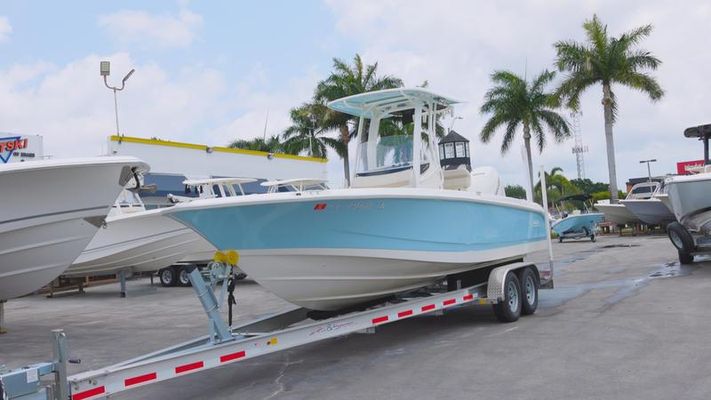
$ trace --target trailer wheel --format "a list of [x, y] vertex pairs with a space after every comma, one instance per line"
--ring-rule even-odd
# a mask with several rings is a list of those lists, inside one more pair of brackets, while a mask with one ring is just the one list
[[[670, 239], [672, 243], [678, 250], [680, 254], [684, 252], [687, 256], [695, 250], [694, 239], [686, 228], [678, 222], [673, 222], [667, 225], [667, 232]], [[680, 259], [681, 262], [681, 256]]]
[[159, 278], [162, 286], [167, 287], [175, 286], [177, 282], [177, 274], [175, 270], [171, 267], [167, 267], [158, 271]]
[[562, 243], [563, 241], [563, 237], [561, 236], [559, 236], [559, 243]]
[[531, 315], [536, 311], [538, 303], [538, 287], [539, 285], [534, 272], [529, 266], [520, 271], [520, 278], [522, 297], [521, 315]]
[[187, 287], [191, 286], [190, 277], [189, 279], [189, 274], [186, 269], [187, 268], [181, 267], [176, 267], [177, 271], [178, 269], [178, 275], [177, 273], [178, 279], [177, 284], [182, 287]]
[[591, 238], [591, 242], [596, 242], [596, 238], [595, 234], [593, 234], [589, 237]]
[[687, 253], [680, 251], [678, 252], [679, 260], [680, 264], [692, 264], [694, 260], [694, 256], [688, 253]]
[[502, 322], [514, 322], [520, 317], [522, 305], [521, 286], [518, 278], [514, 272], [508, 272], [504, 284], [504, 296], [503, 300], [493, 305], [494, 312], [498, 320]]

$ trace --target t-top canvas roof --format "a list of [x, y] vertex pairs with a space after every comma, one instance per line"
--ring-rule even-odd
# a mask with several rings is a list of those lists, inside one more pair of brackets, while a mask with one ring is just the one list
[[437, 111], [449, 108], [453, 104], [460, 102], [419, 88], [410, 89], [398, 88], [363, 93], [335, 100], [328, 103], [328, 107], [336, 111], [360, 117], [372, 118], [376, 115], [385, 116], [397, 111], [414, 108], [418, 104], [426, 104], [435, 103]]

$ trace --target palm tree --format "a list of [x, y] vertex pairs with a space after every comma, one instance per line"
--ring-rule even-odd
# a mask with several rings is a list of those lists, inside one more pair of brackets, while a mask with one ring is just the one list
[[306, 151], [309, 156], [315, 157], [326, 158], [327, 154], [327, 148], [333, 148], [337, 153], [341, 154], [343, 145], [340, 140], [324, 136], [326, 130], [322, 127], [329, 124], [323, 121], [328, 111], [325, 105], [318, 103], [307, 104], [290, 110], [290, 117], [292, 122], [291, 126], [285, 129], [281, 136], [283, 149], [289, 153], [298, 154]]
[[554, 79], [555, 73], [544, 70], [530, 82], [509, 71], [496, 71], [490, 76], [494, 85], [485, 95], [484, 103], [481, 107], [481, 113], [492, 115], [481, 130], [480, 137], [483, 143], [488, 143], [498, 129], [505, 126], [505, 132], [501, 148], [501, 154], [506, 153], [513, 142], [519, 125], [523, 125], [523, 136], [526, 149], [530, 185], [533, 185], [533, 173], [530, 141], [534, 133], [539, 153], [543, 150], [546, 143], [546, 139], [544, 127], [552, 133], [556, 142], [560, 142], [570, 136], [570, 129], [566, 120], [554, 110], [558, 107], [552, 94], [545, 91], [546, 86]]
[[[377, 62], [369, 65], [364, 65], [360, 55], [356, 54], [351, 65], [342, 60], [334, 58], [333, 63], [333, 70], [328, 78], [318, 83], [314, 96], [315, 102], [323, 103], [344, 97], [377, 90], [401, 87], [404, 83], [398, 78], [387, 75], [381, 77], [377, 76]], [[324, 128], [328, 130], [335, 129], [339, 131], [339, 139], [343, 145], [339, 154], [343, 159], [346, 185], [350, 187], [350, 175], [349, 160], [347, 148], [350, 141], [357, 133], [357, 121], [353, 116], [333, 111], [329, 111], [329, 115], [324, 120]]]
[[[553, 167], [550, 172], [544, 172], [546, 184], [547, 197], [549, 206], [552, 206], [559, 198], [563, 196], [577, 193], [580, 190], [574, 185], [562, 174], [563, 169], [559, 167]], [[534, 190], [535, 190], [535, 196], [538, 200], [542, 199], [541, 180], [536, 183]]]
[[272, 136], [267, 139], [261, 138], [260, 137], [252, 139], [237, 139], [230, 143], [227, 147], [233, 148], [237, 148], [241, 149], [258, 151], [275, 153], [284, 151], [280, 142], [278, 136]]
[[650, 75], [641, 71], [648, 69], [655, 70], [662, 63], [648, 51], [634, 47], [652, 32], [652, 25], [642, 26], [625, 33], [617, 38], [608, 36], [607, 27], [594, 15], [592, 19], [584, 22], [583, 26], [586, 36], [586, 43], [580, 43], [572, 40], [555, 42], [557, 54], [556, 64], [560, 71], [567, 71], [568, 73], [557, 92], [564, 98], [567, 106], [575, 110], [579, 108], [579, 96], [589, 87], [599, 83], [602, 87], [602, 103], [604, 111], [605, 133], [606, 140], [611, 203], [616, 203], [618, 199], [613, 134], [613, 125], [617, 118], [618, 105], [612, 87], [613, 83], [629, 87], [648, 95], [653, 102], [659, 99], [665, 94], [657, 81]]

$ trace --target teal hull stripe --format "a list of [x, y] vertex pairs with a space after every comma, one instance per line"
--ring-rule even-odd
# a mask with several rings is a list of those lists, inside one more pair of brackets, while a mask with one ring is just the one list
[[172, 216], [197, 230], [219, 249], [256, 250], [266, 249], [339, 248], [455, 252], [488, 250], [543, 240], [547, 237], [542, 213], [498, 205], [451, 200], [382, 198], [384, 199], [307, 201], [176, 211]]

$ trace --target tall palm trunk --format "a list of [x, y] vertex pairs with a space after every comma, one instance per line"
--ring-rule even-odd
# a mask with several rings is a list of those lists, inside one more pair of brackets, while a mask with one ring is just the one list
[[618, 203], [618, 190], [616, 178], [616, 169], [613, 132], [612, 107], [612, 99], [610, 85], [608, 82], [603, 85], [603, 98], [602, 103], [604, 107], [605, 131], [607, 157], [609, 177], [610, 203], [614, 204]]
[[[531, 136], [530, 131], [530, 127], [528, 123], [524, 123], [523, 127], [524, 129], [524, 141], [526, 150], [527, 162], [528, 166], [529, 186], [531, 195], [533, 200], [534, 192], [534, 187], [532, 159], [531, 147], [530, 142]], [[543, 187], [542, 190], [546, 190]]]
[[349, 131], [347, 124], [340, 126], [341, 140], [345, 148], [343, 156], [344, 168], [345, 181], [346, 187], [350, 187], [350, 173], [348, 145], [350, 140]]

